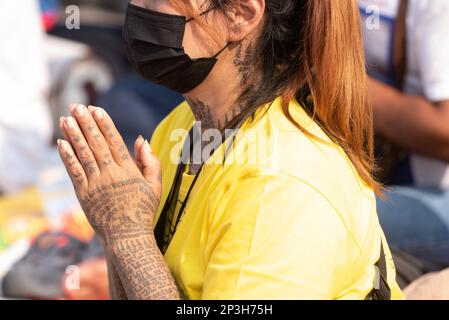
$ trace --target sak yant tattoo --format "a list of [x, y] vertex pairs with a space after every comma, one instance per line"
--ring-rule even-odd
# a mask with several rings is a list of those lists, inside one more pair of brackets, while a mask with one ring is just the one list
[[128, 300], [128, 297], [121, 280], [112, 261], [112, 258], [109, 253], [106, 253], [107, 255], [108, 280], [109, 282], [109, 290], [110, 298], [113, 300]]
[[[61, 119], [61, 129], [68, 141], [58, 141], [59, 151], [75, 188], [79, 201], [90, 223], [102, 241], [105, 248], [108, 265], [111, 295], [114, 299], [178, 299], [182, 297], [154, 237], [155, 216], [160, 204], [161, 190], [161, 176], [159, 160], [144, 143], [140, 145], [141, 160], [146, 159], [145, 164], [137, 159], [133, 162], [123, 140], [109, 116], [103, 109], [78, 105], [71, 108], [72, 117]], [[223, 105], [222, 110], [214, 109], [214, 102], [196, 98], [187, 99], [197, 121], [201, 122], [202, 130], [217, 129], [222, 132], [242, 121], [239, 117], [245, 110], [242, 102], [227, 101], [231, 106]], [[254, 54], [252, 43], [239, 44], [233, 63], [240, 77], [236, 84], [235, 92], [228, 98], [238, 100], [237, 95], [250, 89], [257, 80], [253, 78]], [[202, 164], [192, 160], [191, 174], [197, 174]]]
[[212, 114], [210, 105], [209, 105], [202, 101], [198, 99], [196, 100], [187, 98], [186, 100], [191, 108], [193, 113], [194, 114], [196, 119], [201, 122], [201, 125], [203, 129], [210, 129], [215, 127], [217, 123], [214, 122], [214, 118]]
[[127, 294], [128, 299], [133, 300], [139, 299], [162, 300], [168, 299], [173, 300], [181, 299], [181, 294], [176, 285], [169, 269], [164, 260], [162, 255], [157, 246], [156, 242], [150, 238], [146, 237], [132, 238], [118, 241], [114, 245], [111, 254], [111, 259], [122, 282], [124, 290]]
[[241, 78], [240, 85], [247, 85], [251, 77], [252, 67], [254, 63], [254, 52], [252, 46], [252, 41], [244, 49], [242, 41], [238, 46], [236, 54], [234, 60], [234, 64], [237, 68]]
[[104, 236], [106, 241], [126, 239], [150, 234], [152, 220], [147, 212], [156, 212], [159, 204], [155, 194], [144, 179], [133, 179], [109, 184], [97, 188], [84, 197], [80, 198], [80, 202], [82, 207], [85, 212], [89, 212], [88, 218], [90, 223], [97, 233]]
[[58, 149], [74, 186], [79, 201], [89, 222], [96, 232], [104, 246], [107, 263], [111, 298], [116, 299], [179, 299], [180, 295], [175, 281], [154, 239], [154, 219], [160, 203], [161, 191], [161, 168], [160, 163], [143, 138], [135, 142], [139, 159], [132, 160], [124, 142], [108, 114], [101, 108], [74, 105], [71, 109], [72, 117], [61, 117], [60, 126], [66, 140], [58, 140]]
[[180, 297], [177, 287], [169, 269], [166, 265], [153, 237], [152, 230], [153, 221], [149, 212], [156, 212], [159, 203], [152, 190], [144, 179], [131, 179], [125, 181], [112, 183], [96, 189], [80, 200], [85, 211], [90, 213], [89, 220], [97, 233], [102, 235], [107, 247], [107, 255], [109, 259], [109, 277], [111, 289], [111, 296], [116, 299], [175, 299]]

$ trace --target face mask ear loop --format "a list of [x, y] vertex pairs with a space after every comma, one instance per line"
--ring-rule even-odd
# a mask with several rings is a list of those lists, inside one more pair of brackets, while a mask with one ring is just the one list
[[226, 49], [231, 45], [231, 42], [230, 42], [216, 54], [211, 58], [216, 58]]
[[[217, 9], [214, 7], [213, 7], [207, 10], [202, 13], [201, 13], [197, 16], [203, 16]], [[188, 23], [194, 20], [193, 16], [192, 18], [187, 19], [186, 22], [187, 23]]]

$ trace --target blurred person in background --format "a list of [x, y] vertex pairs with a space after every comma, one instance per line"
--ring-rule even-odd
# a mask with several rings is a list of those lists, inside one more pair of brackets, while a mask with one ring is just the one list
[[0, 37], [1, 41], [0, 58], [0, 90], [2, 98], [0, 109], [0, 192], [14, 192], [35, 182], [44, 151], [49, 147], [53, 130], [47, 99], [49, 91], [49, 78], [44, 47], [44, 29], [40, 14], [38, 1], [34, 0], [23, 0], [19, 1], [0, 1]]
[[449, 265], [449, 36], [449, 0], [359, 0], [363, 21], [368, 71], [370, 75], [369, 90], [374, 110], [375, 130], [382, 140], [379, 144], [381, 150], [383, 177], [386, 182], [393, 186], [385, 201], [377, 201], [381, 223], [392, 246], [423, 260], [442, 267]]
[[151, 136], [160, 122], [182, 101], [182, 96], [171, 90], [156, 84], [150, 83], [133, 72], [129, 72], [118, 80], [110, 90], [103, 95], [99, 97], [97, 105], [104, 107], [114, 121], [118, 129], [121, 133], [129, 151], [134, 155], [134, 147], [135, 137], [139, 135], [146, 136]]

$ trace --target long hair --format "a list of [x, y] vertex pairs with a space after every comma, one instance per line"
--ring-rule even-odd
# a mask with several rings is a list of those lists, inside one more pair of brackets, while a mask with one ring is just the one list
[[[244, 88], [238, 101], [245, 106], [242, 113], [237, 116], [236, 122], [253, 114], [255, 110], [278, 97], [282, 98], [283, 110], [288, 119], [307, 135], [314, 137], [295, 122], [289, 111], [289, 103], [296, 96], [310, 114], [332, 140], [344, 150], [364, 183], [379, 193], [381, 188], [374, 178], [373, 115], [368, 100], [367, 83], [360, 17], [356, 0], [265, 0], [264, 26], [255, 47], [253, 70], [261, 81]], [[223, 12], [239, 0], [209, 0], [209, 7]], [[170, 0], [177, 8], [185, 13], [198, 18], [198, 14], [182, 0]]]

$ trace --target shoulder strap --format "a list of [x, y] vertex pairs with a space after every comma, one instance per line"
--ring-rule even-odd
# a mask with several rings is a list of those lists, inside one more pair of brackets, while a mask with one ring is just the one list
[[391, 292], [390, 288], [388, 284], [388, 277], [387, 279], [388, 274], [384, 248], [383, 242], [382, 241], [381, 247], [380, 258], [377, 266], [379, 269], [380, 275], [380, 279], [378, 288], [379, 289], [375, 292], [379, 299], [377, 300], [391, 300]]
[[398, 88], [403, 89], [407, 65], [407, 22], [408, 4], [408, 0], [400, 0], [400, 4], [398, 14], [396, 21], [396, 25], [393, 37], [393, 58], [394, 74], [395, 78]]
[[376, 282], [374, 288], [371, 292], [366, 299], [369, 300], [391, 300], [391, 290], [388, 284], [388, 271], [386, 262], [386, 258], [383, 241], [381, 243], [380, 258], [376, 264], [377, 272], [377, 277]]

